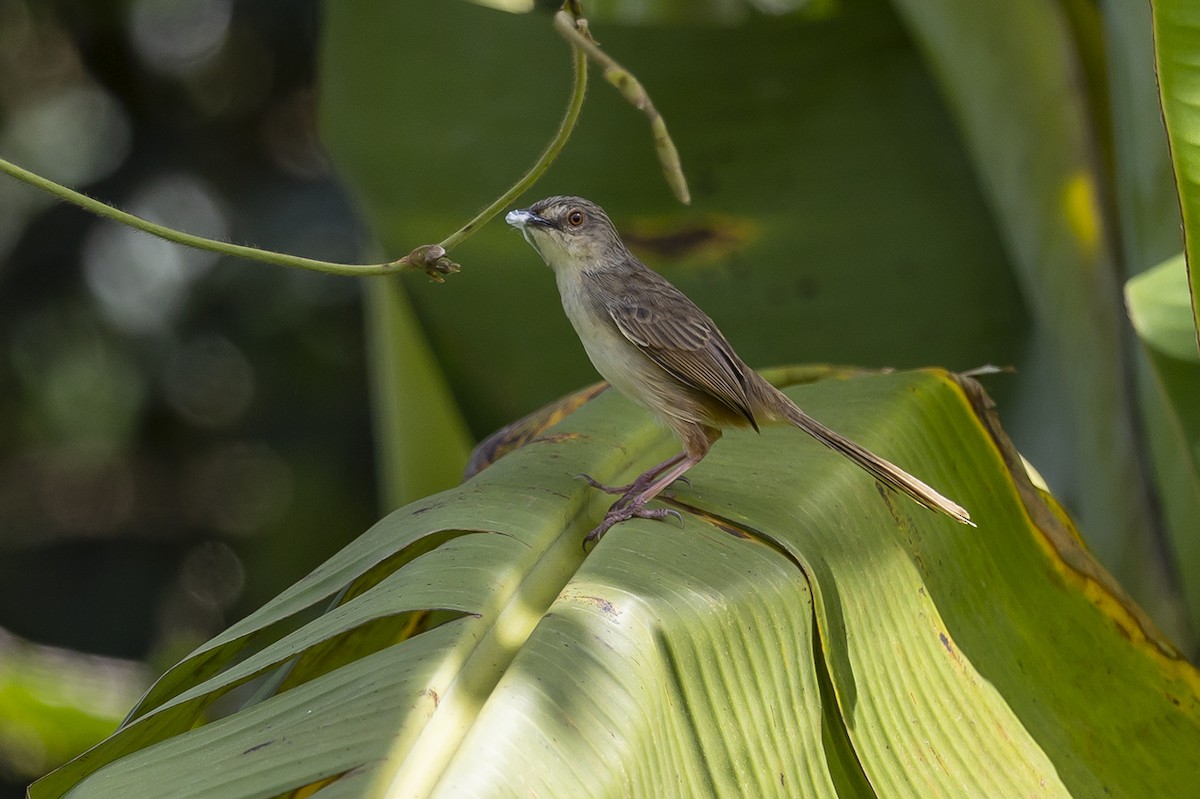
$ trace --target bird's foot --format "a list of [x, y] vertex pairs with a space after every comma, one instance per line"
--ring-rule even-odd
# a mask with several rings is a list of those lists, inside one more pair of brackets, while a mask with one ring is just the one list
[[633, 518], [662, 519], [672, 516], [682, 521], [682, 516], [677, 510], [666, 508], [648, 508], [644, 506], [646, 500], [630, 500], [628, 493], [614, 504], [606, 514], [601, 523], [588, 533], [583, 542], [585, 549], [589, 543], [595, 543], [612, 527], [617, 524]]

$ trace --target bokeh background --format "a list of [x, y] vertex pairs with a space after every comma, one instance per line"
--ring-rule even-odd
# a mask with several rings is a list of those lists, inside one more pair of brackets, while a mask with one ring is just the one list
[[[595, 75], [578, 132], [527, 200], [579, 192], [606, 205], [639, 254], [708, 309], [752, 366], [825, 361], [874, 368], [1018, 366], [987, 381], [1013, 439], [1077, 519], [1096, 554], [1174, 635], [1186, 634], [1174, 561], [1160, 522], [1132, 382], [1138, 361], [1119, 293], [1123, 280], [1179, 251], [1178, 222], [1149, 58], [1148, 10], [1102, 3], [998, 5], [947, 24], [962, 37], [942, 43], [911, 0], [726, 0], [631, 2], [587, 3], [598, 40], [645, 83], [674, 133], [695, 201], [682, 209], [661, 180], [644, 120]], [[9, 179], [0, 179], [0, 778], [9, 793], [109, 732], [157, 672], [304, 574], [396, 504], [456, 480], [469, 442], [596, 378], [560, 311], [552, 278], [520, 238], [495, 221], [452, 254], [465, 268], [441, 287], [420, 276], [362, 282], [225, 259], [176, 247], [89, 216]], [[0, 0], [0, 156], [150, 219], [191, 232], [332, 261], [378, 261], [443, 238], [508, 186], [537, 155], [560, 118], [571, 83], [568, 51], [543, 13], [513, 14], [461, 0]]]
[[[157, 671], [287, 585], [377, 519], [358, 287], [354, 281], [227, 260], [167, 244], [103, 221], [6, 178], [0, 180], [0, 773], [13, 796], [85, 738], [106, 734]], [[363, 234], [316, 138], [314, 77], [318, 24], [317, 2], [0, 0], [0, 156], [165, 224], [198, 233], [332, 260], [355, 261]]]

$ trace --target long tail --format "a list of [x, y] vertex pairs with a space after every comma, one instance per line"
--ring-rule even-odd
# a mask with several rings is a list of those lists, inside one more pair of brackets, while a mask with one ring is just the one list
[[829, 448], [845, 456], [884, 484], [907, 495], [926, 508], [944, 513], [957, 521], [974, 527], [969, 514], [964, 508], [947, 498], [919, 479], [824, 425], [806, 414], [781, 392], [775, 391], [778, 401], [772, 409], [777, 415], [804, 431]]

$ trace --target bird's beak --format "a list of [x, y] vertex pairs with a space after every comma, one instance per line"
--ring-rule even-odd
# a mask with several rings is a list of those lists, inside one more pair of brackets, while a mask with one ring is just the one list
[[534, 213], [527, 209], [518, 209], [509, 212], [505, 217], [505, 221], [510, 225], [520, 230], [524, 230], [527, 225], [534, 225], [554, 229], [557, 227], [553, 222]]

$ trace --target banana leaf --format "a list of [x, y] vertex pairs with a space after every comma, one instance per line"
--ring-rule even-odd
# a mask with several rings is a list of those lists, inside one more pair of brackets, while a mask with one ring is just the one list
[[1192, 619], [1200, 619], [1200, 562], [1200, 538], [1195, 534], [1200, 513], [1200, 350], [1196, 342], [1184, 257], [1182, 253], [1126, 282], [1125, 295], [1131, 321], [1141, 342], [1144, 358], [1139, 384], [1147, 414], [1147, 425], [1162, 506], [1168, 525], [1172, 555], [1185, 579], [1181, 581]]
[[[1062, 380], [1055, 395], [1038, 407], [1044, 412], [1060, 404], [1070, 408], [1065, 419], [1051, 421], [1029, 445], [1039, 447], [1035, 461], [1049, 471], [1065, 453], [1076, 480], [1051, 480], [1072, 493], [1069, 498], [1097, 555], [1163, 623], [1180, 613], [1158, 549], [1148, 472], [1144, 469], [1131, 388], [1113, 218], [1106, 204], [1105, 129], [1092, 109], [1108, 100], [1084, 79], [1091, 73], [1079, 52], [1094, 40], [1072, 25], [1072, 3], [1047, 3], [1031, 0], [967, 5], [949, 0], [896, 0], [895, 5], [921, 44], [955, 114], [1009, 251], [1041, 340], [1035, 346], [1052, 354], [1054, 380]], [[1069, 442], [1056, 453], [1043, 443], [1065, 433]]]
[[1155, 54], [1163, 116], [1166, 124], [1182, 215], [1191, 299], [1193, 328], [1200, 327], [1200, 275], [1196, 272], [1200, 258], [1200, 173], [1197, 168], [1200, 163], [1200, 103], [1197, 92], [1200, 82], [1200, 66], [1196, 58], [1197, 33], [1200, 29], [1200, 8], [1186, 0], [1151, 0], [1155, 41]]
[[637, 520], [617, 526], [588, 553], [580, 543], [611, 501], [575, 475], [618, 484], [675, 450], [671, 435], [615, 393], [591, 388], [485, 442], [464, 484], [395, 511], [287, 591], [186, 658], [154, 685], [115, 735], [31, 787], [31, 797], [470, 796], [951, 796], [1184, 796], [1200, 781], [1200, 677], [1092, 558], [1055, 502], [1032, 485], [979, 384], [938, 370], [868, 375], [826, 368], [775, 373], [788, 390], [805, 410], [924, 479], [969, 508], [980, 527], [968, 529], [899, 497], [790, 427], [729, 434], [665, 501], [681, 513], [681, 522]]

